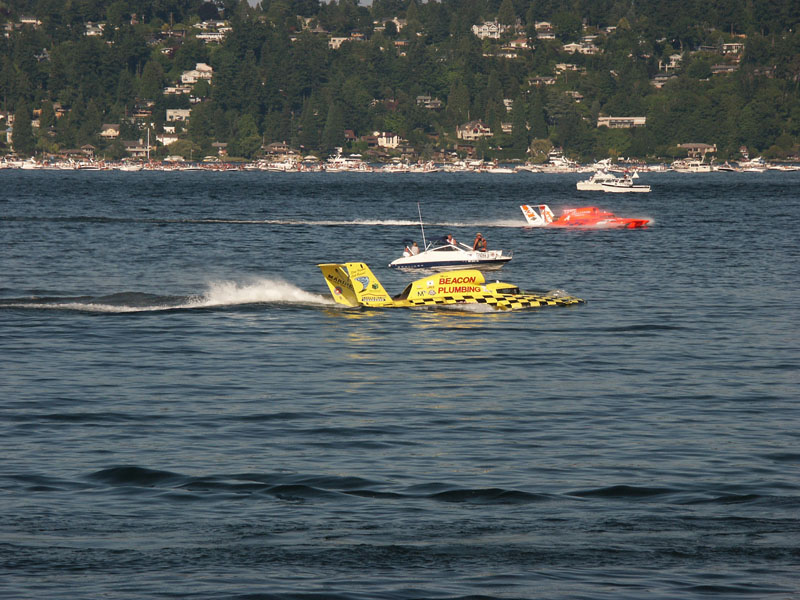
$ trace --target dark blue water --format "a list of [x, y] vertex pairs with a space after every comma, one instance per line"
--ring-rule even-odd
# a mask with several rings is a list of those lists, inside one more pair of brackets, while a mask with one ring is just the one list
[[[3, 171], [0, 184], [0, 598], [288, 598], [391, 599], [518, 598], [800, 598], [800, 316], [799, 173], [644, 175], [652, 194], [608, 195], [574, 191], [578, 176], [433, 174], [429, 175]], [[387, 269], [407, 238], [420, 239], [416, 202], [420, 202], [428, 238], [451, 232], [466, 242], [480, 229], [491, 246], [513, 250], [515, 258], [497, 275], [526, 289], [561, 289], [587, 300], [586, 305], [497, 314], [440, 310], [343, 310], [331, 302], [317, 262], [367, 261], [390, 293], [399, 292], [411, 276]], [[624, 216], [650, 216], [656, 223], [647, 230], [575, 231], [526, 229], [519, 204], [534, 202], [560, 208], [596, 204]]]

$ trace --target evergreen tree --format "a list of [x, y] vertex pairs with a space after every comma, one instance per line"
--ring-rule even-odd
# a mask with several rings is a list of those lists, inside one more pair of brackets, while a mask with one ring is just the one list
[[447, 101], [447, 112], [452, 124], [459, 125], [468, 121], [470, 114], [470, 98], [469, 91], [462, 81], [459, 79], [451, 86]]
[[497, 18], [498, 22], [504, 25], [514, 25], [516, 21], [516, 17], [512, 0], [503, 0], [498, 11]]
[[298, 142], [306, 151], [318, 147], [320, 135], [317, 117], [314, 106], [310, 98], [304, 102], [299, 124], [299, 135]]
[[527, 107], [524, 102], [522, 96], [518, 96], [514, 101], [512, 109], [512, 123], [511, 146], [516, 157], [521, 158], [525, 156], [529, 146], [529, 134], [527, 126]]
[[133, 106], [133, 102], [135, 97], [135, 84], [134, 79], [130, 72], [124, 68], [119, 71], [116, 93], [116, 102], [122, 107], [128, 108]]
[[46, 131], [55, 126], [55, 114], [52, 101], [46, 100], [41, 103], [41, 113], [39, 121], [40, 123], [40, 130]]
[[331, 152], [335, 147], [343, 146], [344, 142], [344, 125], [342, 109], [335, 100], [329, 106], [328, 112], [325, 125], [322, 136], [321, 145], [324, 151]]
[[534, 93], [534, 94], [528, 110], [528, 120], [530, 127], [530, 132], [532, 139], [546, 139], [548, 136], [548, 126], [541, 93]]
[[157, 61], [151, 60], [145, 65], [139, 85], [140, 96], [147, 99], [154, 100], [163, 94], [164, 72], [162, 66]]
[[254, 119], [252, 115], [246, 113], [236, 121], [236, 134], [229, 144], [228, 149], [229, 154], [233, 156], [248, 158], [254, 158], [258, 153], [261, 146], [261, 139]]
[[35, 140], [33, 134], [31, 122], [31, 111], [27, 103], [23, 101], [19, 101], [14, 112], [14, 121], [12, 135], [12, 140], [13, 148], [16, 154], [22, 157], [29, 157], [33, 155], [35, 147]]
[[492, 99], [487, 104], [487, 110], [485, 118], [488, 126], [492, 129], [493, 135], [497, 136], [502, 135], [502, 121], [506, 111], [503, 104], [499, 105]]
[[91, 98], [88, 103], [82, 120], [80, 124], [78, 138], [81, 144], [88, 143], [96, 143], [102, 124], [102, 114], [95, 99]]

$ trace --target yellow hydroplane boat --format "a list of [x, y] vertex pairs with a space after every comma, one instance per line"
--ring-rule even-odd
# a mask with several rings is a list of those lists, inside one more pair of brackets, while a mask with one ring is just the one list
[[534, 308], [544, 306], [565, 306], [584, 303], [582, 299], [553, 292], [523, 292], [515, 285], [498, 281], [487, 283], [482, 272], [476, 269], [452, 271], [434, 274], [412, 282], [398, 295], [391, 297], [366, 264], [355, 262], [341, 264], [329, 263], [318, 264], [334, 299], [337, 303], [352, 307], [410, 307], [469, 304], [485, 304], [499, 310], [513, 310]]

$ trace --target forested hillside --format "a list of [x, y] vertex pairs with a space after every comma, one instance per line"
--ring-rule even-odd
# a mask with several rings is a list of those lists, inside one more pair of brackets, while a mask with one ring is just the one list
[[[682, 155], [681, 143], [715, 144], [718, 159], [737, 158], [742, 147], [775, 160], [797, 154], [800, 135], [800, 4], [795, 0], [576, 0], [568, 2], [552, 0], [376, 0], [366, 7], [354, 1], [265, 0], [255, 7], [241, 1], [163, 0], [0, 0], [0, 107], [8, 137], [0, 136], [0, 152], [29, 156], [93, 145], [99, 155], [118, 159], [130, 154], [132, 142], [150, 137], [154, 153], [200, 157], [226, 150], [230, 157], [255, 158], [272, 142], [282, 142], [304, 153], [327, 153], [342, 145], [387, 156], [403, 151], [427, 158], [442, 152], [474, 153], [488, 158], [541, 160], [551, 146], [561, 146], [567, 155], [585, 160], [621, 156], [660, 160]], [[399, 138], [399, 144], [375, 144], [375, 131]], [[597, 124], [612, 116], [611, 126]]]

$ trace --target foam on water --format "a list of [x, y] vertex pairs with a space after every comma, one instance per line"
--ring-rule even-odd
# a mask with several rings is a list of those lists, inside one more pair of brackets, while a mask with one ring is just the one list
[[332, 300], [319, 294], [308, 292], [294, 285], [279, 279], [258, 278], [247, 282], [227, 281], [210, 282], [205, 293], [194, 296], [162, 296], [129, 292], [120, 293], [98, 297], [62, 298], [53, 299], [41, 298], [6, 300], [0, 303], [0, 307], [11, 309], [56, 310], [102, 313], [127, 313], [209, 308], [261, 303], [318, 306], [330, 307], [336, 304]]
[[190, 308], [198, 308], [260, 303], [276, 303], [329, 306], [336, 304], [332, 300], [318, 294], [308, 292], [294, 285], [281, 280], [260, 278], [244, 283], [233, 281], [221, 281], [209, 283], [209, 289], [201, 296], [194, 299], [183, 307]]

